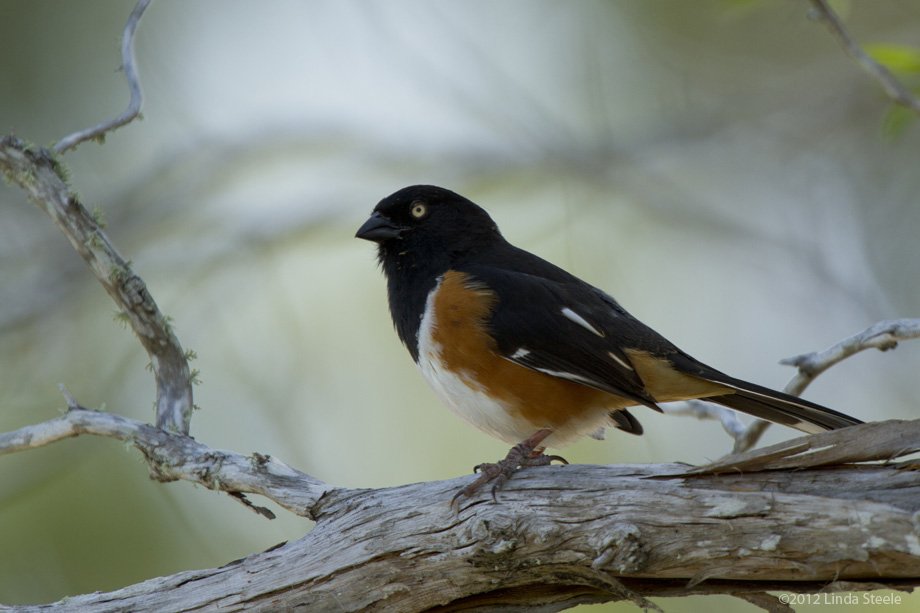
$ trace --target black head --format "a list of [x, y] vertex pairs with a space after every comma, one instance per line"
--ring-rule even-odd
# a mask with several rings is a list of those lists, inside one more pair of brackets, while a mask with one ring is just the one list
[[469, 200], [450, 190], [428, 185], [417, 185], [404, 188], [385, 198], [377, 204], [371, 216], [357, 232], [356, 237], [376, 242], [380, 245], [381, 260], [391, 251], [422, 257], [438, 259], [437, 254], [455, 254], [489, 245], [501, 237], [497, 226], [484, 210]]
[[413, 357], [417, 360], [417, 331], [428, 293], [436, 284], [438, 277], [456, 264], [505, 242], [495, 223], [483, 209], [467, 199], [451, 191], [434, 186], [418, 185], [404, 188], [380, 201], [369, 218], [356, 233], [356, 237], [378, 243], [378, 256], [387, 280], [390, 309], [397, 331]]

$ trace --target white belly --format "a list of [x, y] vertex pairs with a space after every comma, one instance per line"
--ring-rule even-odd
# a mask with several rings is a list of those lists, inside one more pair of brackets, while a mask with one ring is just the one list
[[540, 429], [548, 428], [554, 431], [544, 442], [544, 446], [557, 448], [565, 446], [586, 435], [603, 439], [605, 426], [610, 425], [607, 408], [599, 406], [562, 425], [540, 424], [531, 423], [519, 414], [487, 394], [470, 373], [453, 372], [445, 368], [441, 358], [442, 350], [431, 335], [437, 324], [430, 296], [419, 329], [417, 367], [424, 380], [448, 409], [467, 423], [487, 434], [512, 445], [527, 439]]
[[457, 375], [443, 369], [437, 354], [420, 353], [418, 367], [423, 378], [445, 406], [464, 421], [487, 434], [513, 445], [531, 436], [536, 430], [524, 420], [515, 420], [504, 406], [476, 387], [475, 382], [461, 375]]

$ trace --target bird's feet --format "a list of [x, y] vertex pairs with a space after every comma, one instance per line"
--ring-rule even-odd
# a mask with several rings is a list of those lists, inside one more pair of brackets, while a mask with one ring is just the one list
[[497, 493], [517, 470], [524, 467], [549, 465], [553, 461], [558, 461], [564, 464], [569, 464], [564, 458], [554, 455], [547, 455], [542, 452], [546, 449], [539, 444], [553, 432], [544, 429], [539, 431], [532, 436], [511, 448], [505, 458], [496, 463], [484, 463], [474, 467], [474, 471], [480, 475], [477, 479], [457, 492], [452, 499], [451, 504], [456, 508], [458, 499], [462, 496], [471, 497], [480, 487], [492, 482], [491, 492], [493, 500], [497, 502]]

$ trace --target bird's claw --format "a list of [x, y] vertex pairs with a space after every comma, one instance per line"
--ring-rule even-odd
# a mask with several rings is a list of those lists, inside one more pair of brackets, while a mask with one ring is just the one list
[[491, 493], [493, 501], [497, 502], [497, 494], [518, 469], [533, 466], [549, 466], [554, 460], [563, 464], [569, 464], [562, 456], [544, 454], [541, 449], [535, 449], [525, 442], [514, 446], [509, 452], [505, 458], [496, 463], [483, 463], [475, 466], [473, 471], [480, 476], [471, 483], [459, 490], [452, 498], [451, 505], [456, 509], [459, 498], [464, 496], [469, 498], [484, 485], [492, 483]]

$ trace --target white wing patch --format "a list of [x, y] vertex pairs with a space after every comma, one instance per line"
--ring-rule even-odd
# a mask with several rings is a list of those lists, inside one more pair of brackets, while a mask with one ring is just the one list
[[624, 368], [630, 370], [634, 370], [634, 368], [628, 363], [623, 360], [619, 357], [612, 351], [608, 351], [608, 355]]
[[515, 360], [523, 358], [530, 354], [530, 350], [523, 348], [519, 348], [511, 355], [511, 359]]
[[604, 337], [606, 335], [601, 331], [600, 331], [592, 325], [581, 316], [568, 307], [564, 307], [561, 311], [562, 315], [570, 320], [595, 334], [600, 337]]
[[550, 369], [531, 367], [535, 370], [556, 377], [572, 381], [593, 387], [597, 385], [592, 379], [568, 372], [562, 371], [555, 371]]

